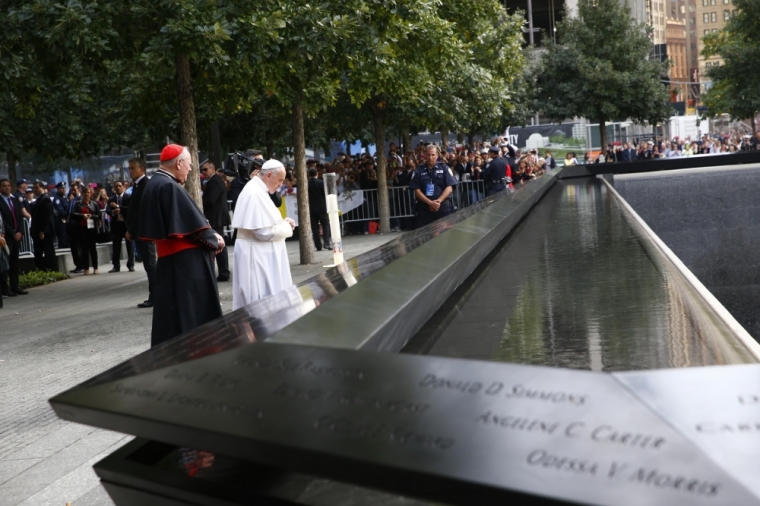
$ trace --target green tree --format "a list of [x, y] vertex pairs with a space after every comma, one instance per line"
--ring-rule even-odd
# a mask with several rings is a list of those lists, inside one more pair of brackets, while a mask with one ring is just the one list
[[533, 76], [536, 107], [548, 116], [559, 120], [577, 115], [599, 121], [602, 147], [606, 146], [606, 124], [609, 120], [630, 118], [634, 121], [655, 123], [669, 116], [668, 91], [661, 81], [666, 69], [664, 65], [650, 58], [652, 47], [648, 28], [632, 19], [629, 7], [615, 0], [579, 0], [577, 16], [568, 15], [558, 28], [560, 44], [549, 43]]
[[441, 70], [445, 76], [444, 85], [437, 88], [438, 102], [442, 105], [432, 116], [439, 121], [430, 128], [441, 127], [444, 132], [449, 130], [467, 133], [470, 139], [475, 133], [490, 134], [502, 129], [503, 118], [512, 117], [516, 112], [517, 106], [525, 92], [525, 87], [521, 85], [525, 59], [521, 47], [523, 38], [521, 30], [524, 24], [524, 17], [521, 11], [510, 16], [500, 2], [491, 0], [443, 0], [439, 11], [442, 18], [456, 24], [455, 35], [460, 45], [460, 56]]
[[197, 203], [201, 205], [198, 159], [198, 126], [199, 116], [210, 123], [217, 120], [224, 114], [247, 108], [255, 86], [254, 74], [247, 60], [239, 59], [239, 41], [246, 36], [239, 21], [257, 11], [258, 3], [251, 0], [232, 2], [213, 2], [197, 0], [178, 2], [170, 0], [121, 0], [114, 2], [102, 2], [104, 14], [116, 8], [116, 17], [112, 22], [120, 35], [113, 45], [120, 44], [112, 65], [123, 67], [124, 80], [119, 94], [130, 113], [130, 120], [150, 124], [164, 121], [168, 114], [176, 113], [176, 129], [181, 143], [189, 148], [193, 167], [184, 186]]
[[428, 117], [437, 112], [455, 108], [455, 104], [442, 105], [436, 90], [442, 90], [446, 77], [444, 70], [461, 59], [470, 60], [466, 49], [456, 35], [456, 25], [440, 16], [438, 3], [418, 2], [414, 0], [397, 0], [389, 5], [382, 3], [368, 4], [359, 20], [360, 27], [355, 38], [350, 41], [347, 76], [347, 92], [352, 102], [364, 108], [371, 115], [377, 154], [378, 200], [381, 233], [390, 233], [390, 214], [385, 157], [385, 137], [389, 110], [395, 110], [397, 117], [411, 116], [425, 104]]
[[760, 3], [756, 0], [734, 0], [736, 11], [720, 32], [710, 34], [704, 38], [705, 46], [702, 53], [705, 58], [719, 56], [724, 60], [721, 65], [708, 68], [707, 75], [713, 82], [713, 86], [702, 96], [710, 114], [727, 113], [735, 119], [751, 118], [753, 134], [756, 130], [754, 119], [760, 110], [760, 44], [760, 34], [757, 21], [760, 17]]
[[59, 4], [50, 0], [39, 0], [32, 3], [19, 0], [8, 0], [0, 11], [0, 22], [7, 27], [0, 35], [0, 65], [3, 75], [0, 96], [0, 150], [6, 153], [10, 179], [15, 183], [16, 178], [15, 163], [21, 152], [35, 151], [49, 158], [60, 157], [76, 158], [98, 152], [103, 136], [98, 124], [98, 78], [92, 72], [89, 62], [98, 61], [109, 51], [108, 37], [114, 33], [104, 26], [92, 27], [88, 23], [97, 11], [97, 5], [74, 2]]
[[[346, 68], [346, 43], [355, 35], [357, 14], [366, 8], [362, 0], [325, 0], [319, 3], [310, 3], [281, 0], [268, 0], [259, 4], [257, 12], [241, 19], [247, 35], [240, 54], [260, 73], [266, 93], [291, 111], [295, 172], [299, 184], [304, 190], [307, 177], [305, 165], [305, 119], [314, 117], [336, 102], [340, 90], [342, 69]], [[307, 264], [314, 263], [314, 247], [311, 235], [307, 191], [298, 191], [298, 204], [300, 263]]]

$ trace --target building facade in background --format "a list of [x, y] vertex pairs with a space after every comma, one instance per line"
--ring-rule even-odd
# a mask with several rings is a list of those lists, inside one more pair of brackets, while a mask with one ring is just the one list
[[704, 48], [704, 36], [710, 33], [714, 33], [722, 30], [726, 23], [730, 18], [733, 13], [734, 7], [732, 0], [696, 0], [696, 30], [698, 38], [697, 48], [698, 52], [697, 58], [698, 74], [702, 79], [706, 74], [706, 70], [711, 67], [722, 64], [722, 59], [716, 56], [706, 59], [701, 55]]
[[668, 18], [666, 24], [666, 44], [668, 59], [670, 63], [669, 73], [671, 96], [671, 102], [681, 102], [686, 101], [689, 93], [689, 76], [687, 52], [688, 47], [686, 33], [685, 19], [678, 19]]

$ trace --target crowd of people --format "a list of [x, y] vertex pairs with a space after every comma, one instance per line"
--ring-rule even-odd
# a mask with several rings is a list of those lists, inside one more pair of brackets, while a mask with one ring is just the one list
[[[19, 285], [19, 256], [25, 221], [32, 224], [29, 232], [37, 269], [58, 270], [55, 246], [70, 249], [73, 265], [70, 274], [96, 275], [100, 273], [97, 243], [112, 242], [111, 273], [121, 272], [122, 250], [126, 246], [126, 269], [134, 271], [136, 262], [143, 262], [149, 277], [149, 298], [138, 307], [153, 307], [153, 281], [155, 276], [156, 254], [149, 241], [137, 240], [140, 212], [136, 212], [135, 189], [145, 177], [145, 162], [137, 157], [129, 160], [130, 180], [112, 182], [106, 185], [73, 180], [70, 186], [62, 182], [50, 187], [40, 180], [31, 185], [24, 179], [17, 181], [17, 190], [12, 195], [10, 180], [0, 180], [0, 209], [3, 218], [0, 233], [0, 280], [3, 296], [8, 297], [27, 294]], [[411, 203], [416, 201], [415, 217], [392, 220], [393, 230], [409, 229], [424, 225], [451, 212], [461, 205], [474, 203], [491, 193], [537, 177], [557, 164], [549, 151], [540, 154], [536, 151], [523, 153], [499, 136], [471, 148], [457, 145], [442, 149], [436, 144], [421, 144], [402, 154], [392, 142], [386, 160], [387, 186], [409, 193]], [[310, 191], [312, 232], [316, 250], [331, 248], [321, 175], [327, 172], [335, 173], [338, 193], [361, 190], [376, 190], [378, 186], [377, 157], [364, 153], [357, 156], [342, 154], [330, 162], [306, 161], [309, 179], [304, 187]], [[242, 179], [239, 171], [215, 167], [211, 161], [201, 163], [204, 215], [212, 230], [221, 237], [231, 222], [227, 201], [231, 199], [233, 210], [250, 176]], [[284, 166], [283, 178], [270, 194], [273, 204], [279, 208], [282, 197], [297, 194], [300, 185], [292, 166]], [[225, 244], [215, 257], [218, 271], [217, 282], [230, 281], [230, 267]], [[458, 184], [479, 181], [483, 184], [472, 188], [455, 203], [451, 189]], [[348, 233], [367, 233], [367, 221], [348, 227]], [[264, 157], [257, 150], [250, 155], [260, 160]]]
[[743, 134], [735, 131], [730, 133], [722, 132], [713, 135], [704, 133], [699, 139], [693, 139], [689, 136], [682, 138], [678, 137], [668, 140], [659, 136], [654, 139], [620, 143], [610, 143], [605, 151], [597, 153], [588, 150], [580, 161], [576, 153], [572, 152], [567, 153], [564, 165], [577, 165], [581, 164], [626, 162], [712, 154], [733, 153], [743, 151], [753, 151], [760, 150], [760, 131], [753, 135]]
[[[149, 248], [142, 248], [141, 241], [133, 242], [138, 218], [137, 213], [128, 214], [130, 200], [134, 200], [133, 189], [145, 176], [145, 162], [136, 158], [129, 161], [131, 181], [114, 181], [108, 189], [95, 183], [85, 184], [76, 178], [69, 187], [62, 182], [50, 188], [44, 181], [36, 181], [28, 193], [29, 182], [24, 179], [17, 180], [17, 191], [11, 195], [11, 185], [8, 179], [0, 179], [0, 213], [2, 217], [0, 225], [0, 285], [4, 298], [28, 294], [19, 285], [19, 257], [28, 219], [29, 225], [28, 232], [36, 269], [52, 271], [59, 269], [55, 246], [70, 249], [74, 268], [70, 270], [71, 274], [99, 274], [97, 243], [112, 242], [112, 273], [121, 271], [122, 246], [126, 241], [127, 269], [134, 272], [134, 262], [150, 255]], [[156, 262], [149, 259], [143, 262], [152, 282], [151, 268]], [[138, 307], [152, 307], [152, 298], [138, 305]]]

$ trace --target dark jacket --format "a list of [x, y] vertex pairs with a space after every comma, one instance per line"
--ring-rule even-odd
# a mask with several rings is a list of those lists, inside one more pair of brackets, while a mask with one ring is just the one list
[[37, 198], [31, 212], [31, 232], [33, 239], [38, 238], [40, 233], [44, 233], [48, 235], [52, 236], [54, 232], [53, 217], [53, 203], [49, 196], [44, 193]]
[[326, 199], [324, 191], [324, 182], [317, 178], [313, 177], [308, 179], [309, 212], [313, 214], [322, 214], [327, 213]]
[[[121, 199], [121, 204], [119, 204], [117, 195], [113, 194], [109, 197], [108, 202], [105, 208], [106, 213], [111, 217], [113, 222], [121, 221], [117, 218], [120, 216], [122, 217], [122, 221], [126, 220], [126, 216], [128, 215], [129, 203], [130, 203], [131, 195], [124, 192]], [[110, 204], [115, 203], [119, 208], [119, 213], [114, 214], [113, 212], [114, 210]]]
[[[13, 204], [20, 203], [23, 208], [27, 210], [27, 212], [31, 212], [30, 206], [30, 202], [26, 198], [25, 194], [21, 192], [18, 188], [13, 194], [16, 199]], [[23, 212], [22, 215], [23, 217]]]
[[[18, 232], [23, 232], [23, 215], [21, 210], [22, 206], [18, 205], [18, 201], [11, 194], [10, 198], [13, 199], [14, 209], [16, 213], [12, 213], [6, 202], [4, 197], [0, 196], [0, 212], [4, 225], [6, 236], [6, 238], [13, 236]], [[16, 215], [15, 226], [13, 216], [15, 214]]]
[[88, 206], [83, 205], [85, 204], [80, 201], [73, 209], [71, 213], [71, 219], [75, 221], [79, 227], [87, 229], [87, 223], [85, 215], [82, 211], [85, 207], [89, 209], [88, 213], [95, 222], [96, 227], [101, 219], [101, 211], [96, 201], [91, 200]]
[[133, 186], [132, 194], [130, 196], [128, 213], [127, 211], [126, 216], [127, 230], [132, 237], [136, 239], [138, 230], [140, 209], [142, 199], [142, 195], [149, 180], [147, 176], [144, 176], [139, 182], [139, 183]]
[[207, 182], [203, 192], [202, 201], [204, 214], [212, 228], [217, 229], [223, 228], [231, 223], [227, 202], [227, 195], [226, 186], [221, 176], [217, 175], [213, 175]]
[[69, 201], [64, 194], [64, 196], [59, 195], [57, 192], [52, 196], [50, 197], [53, 204], [54, 216], [57, 221], [61, 221], [65, 220], [68, 216], [69, 210]]

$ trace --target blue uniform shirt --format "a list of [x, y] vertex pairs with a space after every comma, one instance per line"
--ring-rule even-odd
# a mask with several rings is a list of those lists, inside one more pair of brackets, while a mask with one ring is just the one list
[[426, 164], [422, 164], [417, 167], [412, 174], [411, 180], [408, 187], [413, 190], [420, 189], [425, 196], [431, 200], [434, 200], [440, 197], [446, 187], [453, 187], [457, 185], [456, 180], [450, 168], [444, 164], [439, 162], [430, 170]]
[[56, 218], [61, 219], [67, 219], [69, 212], [69, 202], [65, 195], [62, 197], [56, 193], [50, 197], [53, 203], [54, 214]]

